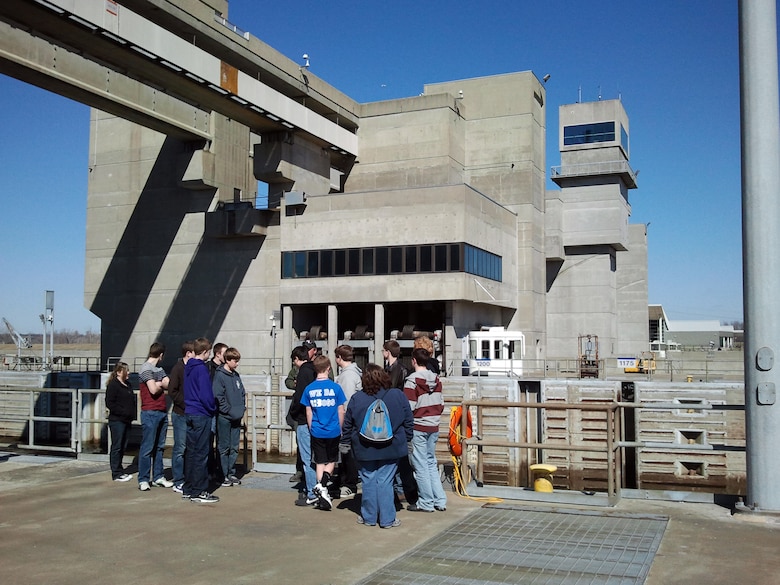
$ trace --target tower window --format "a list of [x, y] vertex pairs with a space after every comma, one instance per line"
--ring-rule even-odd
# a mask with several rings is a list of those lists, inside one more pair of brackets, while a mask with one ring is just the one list
[[614, 142], [616, 138], [615, 135], [615, 121], [605, 122], [568, 126], [564, 127], [564, 146], [583, 144], [606, 142]]

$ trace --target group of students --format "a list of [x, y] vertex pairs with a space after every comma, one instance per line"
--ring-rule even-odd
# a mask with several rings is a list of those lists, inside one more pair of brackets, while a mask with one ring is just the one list
[[[182, 344], [182, 356], [173, 367], [169, 376], [160, 365], [166, 347], [157, 341], [151, 345], [147, 359], [139, 370], [139, 394], [141, 398], [141, 415], [142, 437], [138, 461], [138, 486], [140, 491], [149, 491], [152, 486], [168, 488], [194, 502], [215, 503], [220, 499], [209, 491], [210, 475], [216, 475], [223, 487], [241, 484], [235, 469], [246, 401], [243, 383], [236, 369], [241, 358], [237, 349], [218, 343], [213, 346], [213, 356], [209, 361], [212, 345], [207, 338], [200, 338]], [[136, 414], [135, 395], [128, 381], [129, 369], [126, 363], [118, 362], [109, 378], [106, 391], [106, 406], [109, 411], [109, 430], [111, 437], [110, 464], [113, 480], [120, 482], [129, 481], [133, 476], [125, 472], [122, 463], [132, 421]], [[171, 467], [173, 480], [164, 477], [163, 454], [168, 425], [166, 390], [172, 404], [171, 415], [174, 438]], [[214, 436], [217, 440], [217, 455], [213, 451]]]
[[[441, 383], [438, 377], [438, 364], [432, 355], [432, 348], [416, 346], [412, 353], [413, 372], [408, 373], [400, 360], [400, 345], [392, 339], [384, 344], [385, 367], [369, 363], [362, 372], [354, 362], [353, 348], [346, 344], [335, 349], [335, 360], [341, 371], [333, 381], [329, 358], [316, 355], [317, 347], [313, 341], [307, 341], [292, 351], [293, 368], [286, 384], [295, 390], [286, 420], [295, 430], [302, 471], [300, 495], [295, 505], [316, 507], [323, 510], [332, 510], [331, 489], [336, 487], [331, 478], [340, 459], [341, 496], [355, 494], [358, 476], [362, 486], [361, 506], [357, 524], [387, 528], [398, 526], [396, 484], [401, 486], [410, 511], [433, 513], [446, 510], [446, 496], [441, 483], [435, 451], [444, 404]], [[380, 446], [360, 434], [366, 414], [380, 398], [389, 415], [392, 439]]]

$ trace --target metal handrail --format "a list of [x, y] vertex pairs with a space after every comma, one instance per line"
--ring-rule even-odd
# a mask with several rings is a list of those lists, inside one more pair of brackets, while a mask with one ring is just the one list
[[626, 160], [609, 161], [584, 163], [551, 166], [551, 177], [564, 176], [577, 176], [587, 174], [601, 174], [624, 173], [628, 174], [635, 181], [637, 176]]
[[[264, 431], [265, 437], [265, 452], [272, 451], [271, 438], [268, 431], [277, 430], [281, 431], [290, 430], [284, 419], [285, 414], [280, 407], [278, 414], [279, 423], [272, 422], [273, 405], [273, 398], [280, 398], [282, 403], [293, 395], [293, 391], [275, 391], [266, 389], [257, 391], [247, 389], [247, 397], [248, 407], [246, 415], [247, 419], [247, 433], [251, 433], [252, 439], [252, 469], [256, 469], [258, 464], [259, 431]], [[259, 400], [265, 400], [264, 417], [259, 414]]]
[[[462, 440], [466, 445], [511, 447], [511, 448], [605, 453], [607, 457], [607, 494], [610, 505], [615, 505], [620, 498], [620, 488], [622, 484], [622, 473], [621, 452], [619, 444], [620, 430], [619, 404], [615, 402], [603, 404], [539, 403], [492, 400], [463, 400], [461, 404], [463, 411], [472, 406], [476, 406], [478, 410], [483, 407], [528, 408], [552, 410], [572, 410], [604, 412], [606, 416], [606, 446], [565, 445], [531, 442], [525, 442], [467, 437], [468, 417], [462, 416], [460, 429]], [[463, 448], [460, 467], [461, 477], [466, 478], [469, 466], [468, 457], [468, 448]]]
[[[27, 444], [19, 444], [19, 448], [76, 453], [78, 443], [78, 407], [79, 401], [78, 390], [74, 389], [36, 388], [1, 388], [0, 393], [26, 393], [28, 397], [26, 414], [21, 415], [5, 412], [0, 413], [0, 420], [7, 422], [26, 423], [28, 427], [28, 439]], [[53, 422], [68, 423], [70, 427], [70, 446], [66, 447], [55, 445], [35, 445], [35, 422]], [[35, 395], [47, 393], [67, 393], [71, 395], [71, 416], [67, 417], [36, 415], [35, 410], [36, 404]]]

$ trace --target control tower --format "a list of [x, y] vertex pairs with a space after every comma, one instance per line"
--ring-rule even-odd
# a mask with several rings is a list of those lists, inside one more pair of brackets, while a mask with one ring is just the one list
[[641, 307], [647, 307], [647, 253], [646, 226], [627, 223], [631, 212], [628, 193], [637, 187], [636, 174], [629, 165], [630, 137], [628, 117], [619, 99], [563, 105], [559, 107], [559, 144], [562, 165], [551, 168], [551, 178], [561, 189], [547, 193], [547, 213], [548, 355], [571, 355], [578, 341], [571, 338], [571, 332], [599, 336], [601, 356], [636, 355], [647, 348], [647, 313]]

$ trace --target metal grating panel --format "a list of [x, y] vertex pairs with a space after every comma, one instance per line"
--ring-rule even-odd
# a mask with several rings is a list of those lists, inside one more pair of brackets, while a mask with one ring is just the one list
[[645, 580], [668, 521], [666, 517], [615, 513], [611, 512], [534, 508], [500, 504], [481, 508], [450, 529], [430, 540], [358, 583], [358, 585], [439, 585], [480, 585], [498, 583], [509, 583], [543, 585], [641, 585]]

